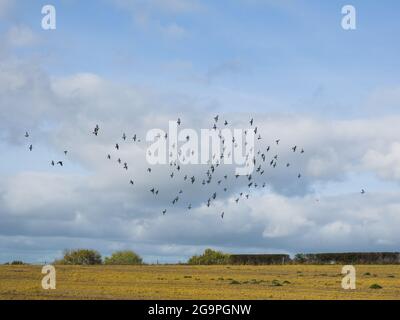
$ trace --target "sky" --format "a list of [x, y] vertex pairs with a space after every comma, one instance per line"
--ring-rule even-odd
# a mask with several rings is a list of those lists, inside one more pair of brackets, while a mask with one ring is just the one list
[[[209, 1], [191, 0], [72, 0], [36, 1], [0, 0], [0, 262], [15, 260], [39, 263], [59, 258], [67, 248], [93, 248], [105, 256], [116, 250], [133, 249], [149, 263], [183, 261], [209, 247], [232, 253], [276, 253], [366, 251], [398, 251], [400, 244], [400, 127], [400, 62], [398, 1], [234, 0]], [[219, 191], [216, 200], [209, 209], [205, 201], [217, 186], [188, 185], [182, 178], [185, 173], [200, 176], [208, 169], [204, 166], [187, 166], [171, 181], [169, 165], [154, 166], [151, 175], [147, 171], [145, 134], [152, 128], [168, 129], [168, 122], [182, 118], [182, 128], [210, 128], [217, 113], [234, 128], [249, 128], [249, 119], [254, 118], [262, 138], [258, 149], [270, 145], [281, 161], [276, 170], [266, 169], [266, 189], [254, 189], [247, 201], [234, 202], [240, 192], [247, 192], [247, 179], [227, 179], [228, 192]], [[42, 6], [52, 4], [56, 10], [56, 30], [42, 29]], [[342, 29], [342, 8], [351, 4], [356, 10], [356, 30]], [[171, 208], [170, 203], [179, 189], [184, 189], [181, 203]], [[115, 162], [117, 156], [129, 163], [128, 173]], [[230, 166], [221, 166], [220, 176], [233, 173]], [[304, 155], [290, 151], [293, 144], [305, 149]], [[161, 191], [156, 200], [149, 191], [153, 186]], [[64, 167], [50, 165], [52, 160], [64, 160]], [[143, 138], [141, 143], [132, 143], [133, 133]], [[101, 135], [96, 137], [91, 133], [98, 123]], [[122, 145], [119, 154], [113, 147], [118, 142]], [[122, 142], [121, 135], [126, 132], [129, 142]], [[281, 138], [279, 147], [273, 142]], [[285, 169], [286, 161], [293, 165]], [[128, 184], [134, 178], [135, 187]], [[161, 212], [168, 206], [167, 215]]]

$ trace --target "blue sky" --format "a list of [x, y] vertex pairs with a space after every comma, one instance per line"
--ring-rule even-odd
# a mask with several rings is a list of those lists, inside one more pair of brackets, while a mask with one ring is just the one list
[[[399, 64], [400, 45], [398, 39], [400, 28], [398, 1], [310, 1], [238, 0], [232, 1], [160, 0], [67, 0], [51, 1], [57, 11], [57, 30], [43, 31], [41, 25], [43, 1], [0, 0], [0, 137], [0, 149], [3, 159], [0, 165], [0, 215], [4, 221], [0, 236], [3, 245], [0, 261], [18, 258], [36, 262], [57, 257], [65, 247], [91, 246], [106, 254], [117, 248], [134, 248], [148, 260], [172, 261], [183, 260], [209, 246], [235, 252], [283, 251], [394, 250], [400, 245], [400, 239], [393, 230], [400, 222], [397, 216], [400, 155], [398, 126], [400, 101]], [[128, 198], [120, 174], [99, 161], [124, 131], [144, 133], [153, 126], [165, 127], [167, 119], [185, 118], [186, 122], [197, 127], [208, 124], [207, 119], [218, 113], [240, 125], [247, 125], [248, 118], [256, 117], [263, 134], [273, 142], [276, 136], [282, 137], [285, 146], [295, 143], [307, 147], [307, 158], [298, 165], [304, 173], [305, 182], [295, 186], [284, 171], [271, 175], [268, 192], [258, 194], [250, 204], [232, 208], [233, 191], [215, 206], [236, 213], [237, 219], [213, 222], [202, 204], [195, 208], [193, 216], [182, 218], [183, 208], [177, 209], [168, 222], [159, 217], [159, 209], [145, 193], [147, 185], [140, 187], [134, 199]], [[347, 31], [341, 28], [342, 6], [352, 4], [357, 9], [357, 30]], [[56, 172], [49, 167], [49, 160], [58, 158], [64, 149], [70, 150], [71, 156], [65, 168]], [[145, 167], [143, 146], [126, 156], [139, 168]], [[87, 134], [96, 123], [101, 123], [105, 132], [101, 141], [94, 142]], [[142, 182], [169, 184], [161, 173], [149, 180], [137, 169], [134, 173]], [[26, 156], [25, 130], [30, 130], [35, 153]], [[115, 231], [107, 230], [110, 214], [115, 224]], [[368, 189], [367, 197], [359, 199], [360, 188]], [[65, 196], [55, 195], [50, 191], [61, 189]], [[322, 209], [315, 207], [315, 198], [320, 198]], [[187, 225], [192, 226], [196, 232], [186, 234]], [[195, 191], [187, 201], [196, 201]], [[208, 230], [209, 223], [215, 223], [215, 229]]]

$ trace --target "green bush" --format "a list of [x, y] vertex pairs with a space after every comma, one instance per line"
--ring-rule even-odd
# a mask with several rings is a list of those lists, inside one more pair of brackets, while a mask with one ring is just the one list
[[102, 264], [102, 259], [100, 254], [98, 251], [86, 249], [78, 249], [74, 250], [66, 250], [64, 251], [64, 255], [62, 259], [55, 261], [55, 264], [68, 265], [97, 265]]
[[127, 250], [125, 251], [119, 251], [112, 253], [111, 257], [106, 257], [105, 260], [105, 264], [108, 265], [137, 265], [142, 264], [142, 259], [139, 255], [132, 251]]
[[22, 261], [16, 260], [18, 261], [13, 261], [9, 264], [14, 265], [24, 265], [26, 264]]
[[229, 262], [230, 255], [219, 251], [215, 251], [211, 249], [206, 249], [202, 255], [197, 256], [197, 255], [193, 256], [188, 260], [188, 264], [193, 265], [219, 265], [228, 264]]

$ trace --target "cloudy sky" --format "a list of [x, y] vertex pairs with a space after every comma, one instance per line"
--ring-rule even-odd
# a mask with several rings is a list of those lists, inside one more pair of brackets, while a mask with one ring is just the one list
[[[186, 0], [53, 0], [57, 15], [57, 30], [41, 29], [43, 1], [0, 0], [0, 262], [19, 259], [31, 262], [49, 261], [60, 256], [64, 248], [93, 248], [105, 255], [120, 249], [134, 249], [149, 262], [179, 262], [210, 247], [234, 253], [357, 251], [398, 251], [400, 246], [400, 80], [399, 1], [231, 0], [216, 1]], [[219, 167], [218, 176], [229, 175], [226, 192], [214, 182], [206, 187], [183, 181], [184, 174], [203, 177], [207, 166], [187, 166], [171, 180], [169, 166], [154, 166], [151, 174], [147, 173], [145, 134], [152, 128], [168, 129], [168, 120], [182, 119], [182, 128], [210, 128], [216, 114], [229, 121], [231, 128], [246, 128], [253, 117], [263, 139], [256, 146], [263, 150], [271, 144], [273, 154], [280, 154], [277, 169], [265, 168], [265, 189], [252, 189], [248, 200], [234, 202], [240, 192], [247, 192], [247, 178], [234, 179], [231, 166]], [[350, 3], [357, 9], [357, 30], [346, 31], [341, 27], [342, 7]], [[219, 195], [208, 209], [205, 201], [215, 190]], [[180, 189], [185, 191], [175, 207], [170, 203]], [[115, 161], [119, 156], [130, 165], [127, 172]], [[290, 151], [295, 144], [307, 151], [302, 155]], [[64, 167], [51, 167], [51, 160], [64, 160]], [[91, 134], [96, 123], [101, 127], [99, 137]], [[161, 190], [157, 199], [148, 191], [153, 187]], [[131, 140], [135, 133], [143, 140], [138, 144]], [[121, 138], [124, 131], [129, 136], [126, 143]], [[113, 148], [117, 141], [121, 146], [119, 153]], [[278, 137], [281, 141], [279, 147], [273, 144]], [[133, 178], [136, 186], [128, 185]]]

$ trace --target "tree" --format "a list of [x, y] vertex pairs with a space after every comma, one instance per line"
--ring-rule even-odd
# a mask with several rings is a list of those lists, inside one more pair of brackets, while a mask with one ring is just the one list
[[206, 249], [202, 255], [198, 256], [197, 255], [193, 256], [188, 260], [188, 264], [197, 265], [215, 265], [228, 264], [229, 262], [230, 255], [219, 251], [215, 251], [211, 249]]
[[55, 261], [56, 264], [69, 265], [97, 265], [102, 264], [102, 259], [100, 254], [98, 251], [86, 249], [77, 249], [75, 250], [66, 250], [65, 249], [63, 258], [60, 260]]
[[129, 250], [124, 250], [126, 251], [119, 251], [112, 253], [111, 257], [106, 257], [105, 260], [105, 264], [110, 265], [137, 265], [142, 264], [142, 259], [139, 255], [134, 252]]

